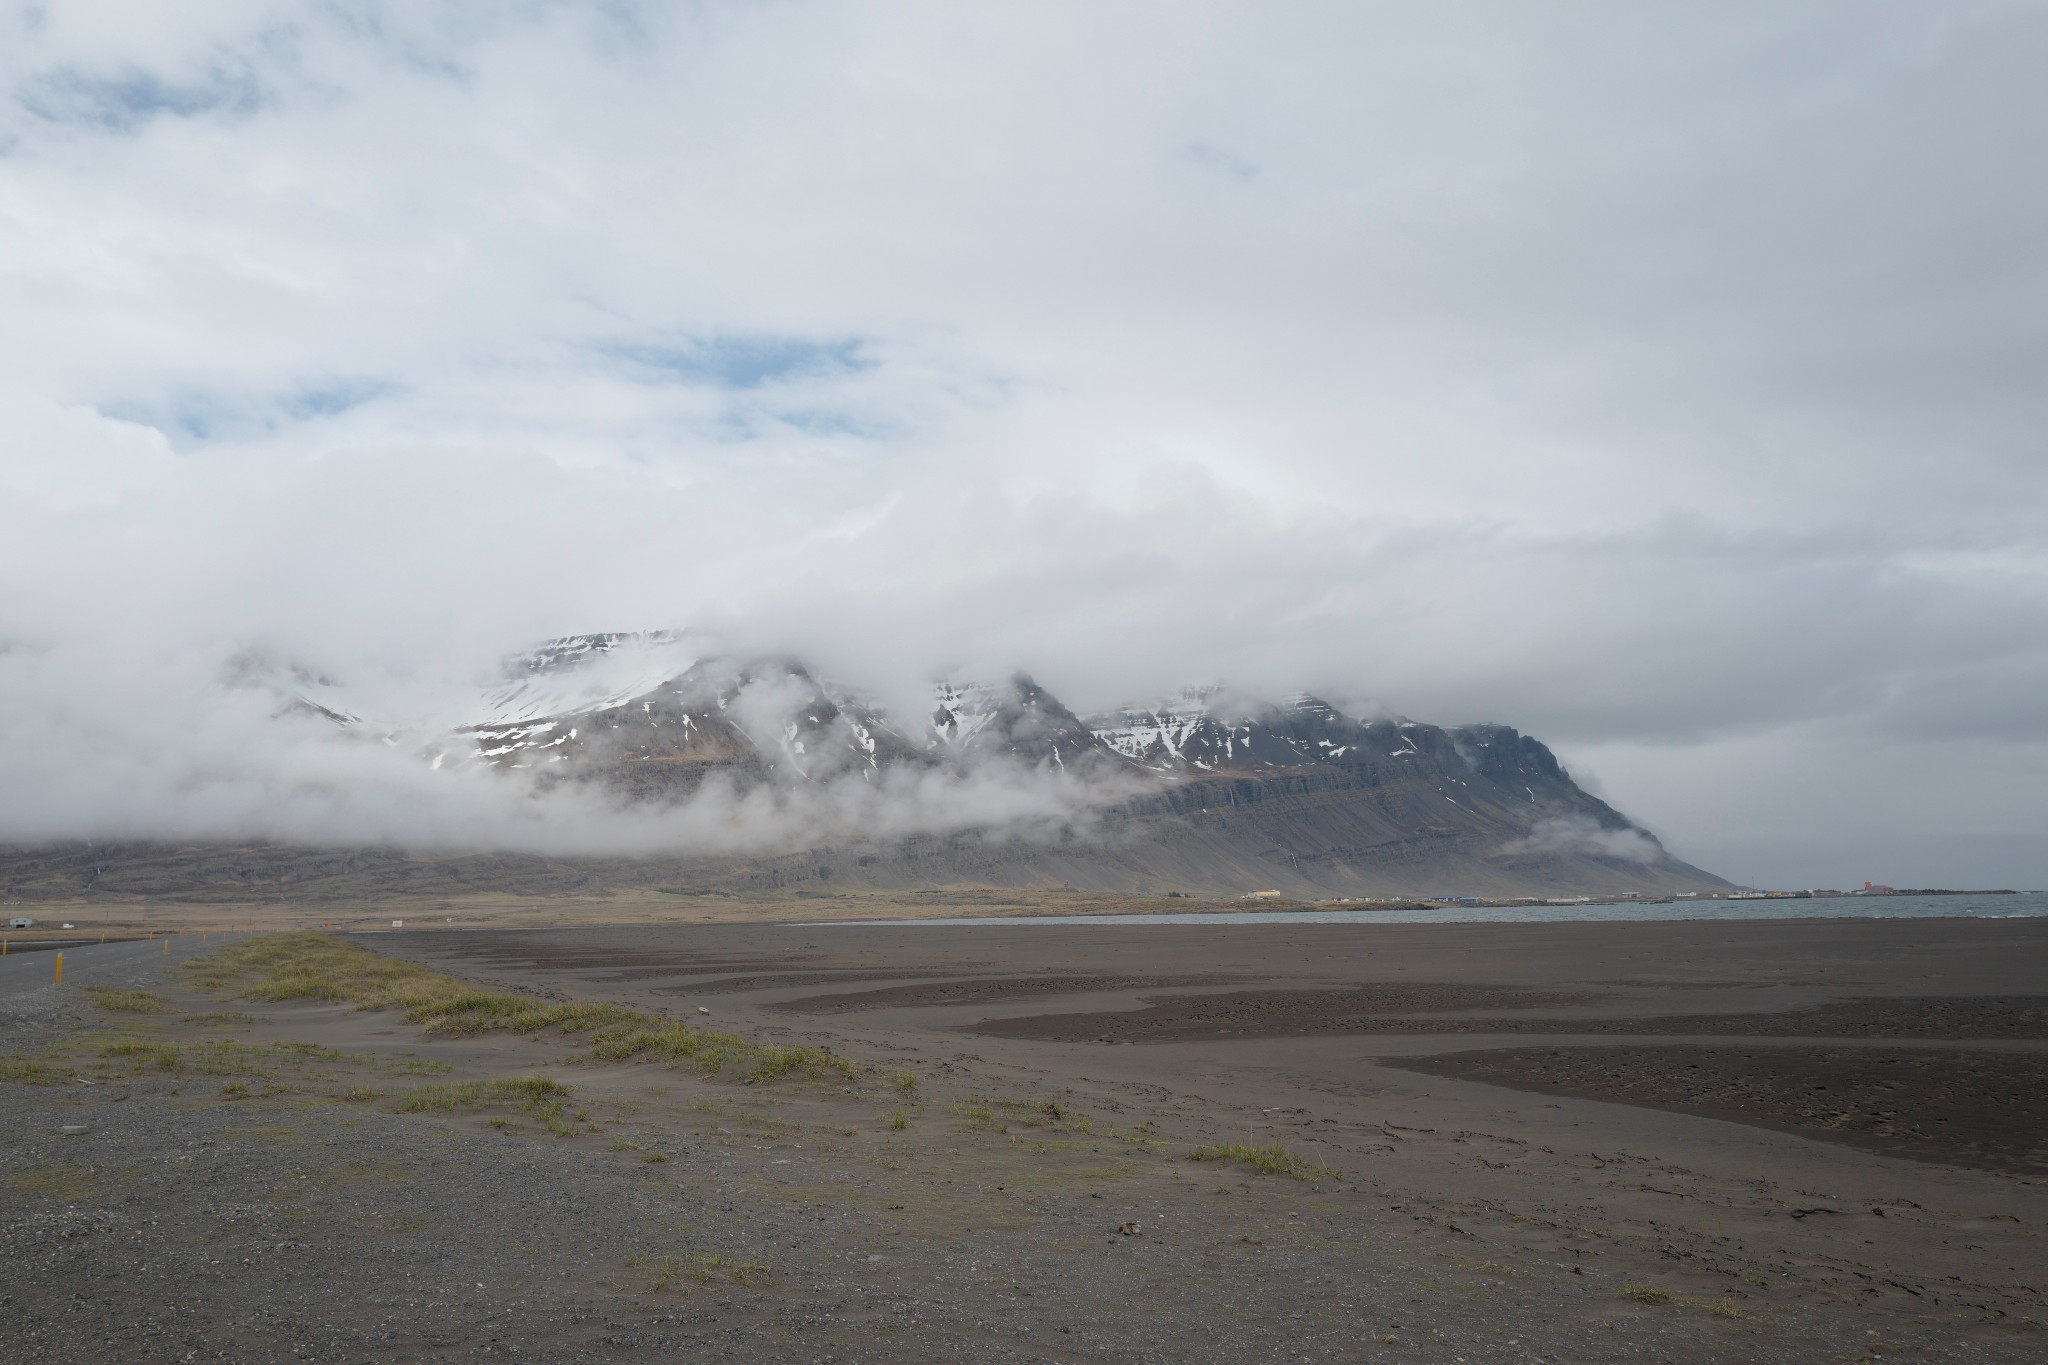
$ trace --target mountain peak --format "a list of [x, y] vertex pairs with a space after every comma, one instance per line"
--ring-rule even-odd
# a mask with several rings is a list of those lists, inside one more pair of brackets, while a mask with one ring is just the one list
[[[424, 761], [495, 769], [548, 790], [569, 783], [642, 808], [766, 794], [792, 850], [788, 868], [758, 875], [881, 885], [929, 881], [1087, 880], [1100, 887], [1226, 890], [1241, 881], [1304, 895], [1436, 891], [1524, 894], [1519, 888], [1634, 889], [1716, 885], [1718, 880], [1674, 860], [1653, 837], [1576, 784], [1542, 743], [1503, 724], [1442, 727], [1382, 714], [1358, 719], [1311, 692], [1294, 692], [1276, 704], [1209, 681], [1083, 719], [1027, 674], [934, 682], [925, 714], [893, 718], [844, 683], [823, 681], [794, 656], [735, 656], [686, 631], [565, 635], [511, 656], [461, 727], [424, 744]], [[267, 688], [300, 712], [397, 747], [400, 736], [370, 729], [327, 679], [253, 656], [228, 669], [227, 686]], [[1062, 831], [1050, 845], [1031, 820]], [[949, 785], [972, 776], [976, 799]]]

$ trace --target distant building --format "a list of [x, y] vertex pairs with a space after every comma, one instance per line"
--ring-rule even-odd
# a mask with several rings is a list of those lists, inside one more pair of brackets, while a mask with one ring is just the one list
[[1251, 899], [1281, 898], [1282, 893], [1276, 889], [1256, 890], [1240, 898]]
[[33, 929], [38, 923], [35, 919], [28, 917], [14, 917], [9, 920], [8, 925], [9, 929]]

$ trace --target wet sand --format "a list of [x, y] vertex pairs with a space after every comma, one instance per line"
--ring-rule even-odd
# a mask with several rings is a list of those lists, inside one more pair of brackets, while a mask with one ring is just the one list
[[1718, 1045], [1491, 1050], [1392, 1060], [1390, 1066], [1539, 1093], [1637, 1105], [1762, 1127], [1916, 1160], [2048, 1177], [2048, 1056], [2035, 1052], [1988, 1052], [1954, 1048], [1828, 1048], [1792, 1044], [1758, 1048]]

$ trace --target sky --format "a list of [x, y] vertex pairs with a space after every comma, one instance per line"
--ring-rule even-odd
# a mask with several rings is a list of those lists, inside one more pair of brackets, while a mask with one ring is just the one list
[[691, 627], [904, 697], [931, 676], [1023, 668], [1083, 712], [1210, 679], [1448, 724], [1498, 720], [1548, 741], [1576, 775], [1693, 862], [1748, 885], [2048, 885], [2048, 84], [2048, 5], [2002, 2], [1231, 4], [558, 3], [8, 0], [0, 20], [0, 743], [0, 837], [205, 831], [347, 773], [267, 751], [252, 703], [218, 686], [224, 658], [285, 659], [338, 679], [396, 715], [445, 712], [508, 652], [566, 632]]

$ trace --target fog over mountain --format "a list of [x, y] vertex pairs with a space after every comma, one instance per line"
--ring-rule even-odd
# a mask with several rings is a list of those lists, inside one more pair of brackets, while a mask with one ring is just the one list
[[[1040, 765], [904, 768], [829, 809], [735, 783], [723, 804], [625, 804], [424, 756], [430, 737], [518, 718], [501, 662], [552, 638], [681, 629], [727, 660], [791, 659], [891, 718], [929, 716], [934, 680], [1030, 680], [1089, 721], [1211, 682], [1276, 705], [1305, 692], [1354, 722], [1510, 725], [1670, 855], [1747, 885], [2048, 884], [2048, 388], [2048, 188], [2040, 183], [2048, 13], [2023, 3], [1639, 5], [1042, 6], [961, 12], [886, 5], [219, 3], [23, 6], [0, 23], [0, 839], [280, 840], [622, 853], [688, 838], [759, 853], [787, 827], [900, 831], [1073, 820], [1072, 790]], [[1531, 826], [1531, 855], [1593, 827]]]
[[1653, 835], [1577, 784], [1540, 741], [1499, 724], [1441, 727], [1390, 715], [1355, 717], [1305, 692], [1274, 703], [1210, 683], [1083, 718], [1028, 675], [934, 681], [901, 712], [791, 656], [734, 656], [699, 631], [652, 631], [565, 636], [509, 657], [457, 726], [373, 716], [333, 677], [251, 653], [232, 659], [219, 685], [269, 702], [268, 722], [246, 730], [247, 771], [276, 771], [280, 756], [302, 748], [331, 758], [270, 783], [270, 801], [233, 813], [201, 807], [170, 838], [160, 809], [85, 842], [56, 835], [0, 849], [0, 888], [11, 898], [351, 900], [405, 894], [613, 892], [651, 886], [669, 894], [1011, 886], [1154, 895], [1570, 895], [1721, 890], [1728, 882], [1672, 856]]

